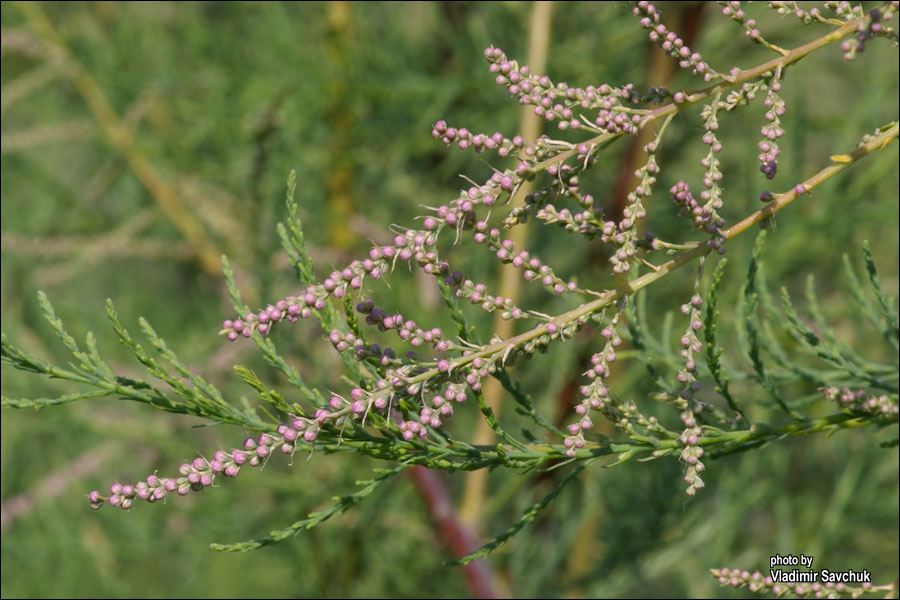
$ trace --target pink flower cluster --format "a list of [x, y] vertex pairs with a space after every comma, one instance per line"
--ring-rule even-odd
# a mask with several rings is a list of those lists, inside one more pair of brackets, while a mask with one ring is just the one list
[[[516, 97], [521, 104], [534, 106], [534, 113], [548, 121], [556, 121], [560, 129], [588, 129], [615, 134], [633, 134], [637, 132], [642, 116], [618, 110], [626, 103], [636, 100], [637, 93], [633, 84], [618, 88], [604, 84], [598, 87], [590, 86], [584, 89], [569, 86], [562, 82], [554, 84], [548, 76], [532, 74], [527, 65], [521, 66], [514, 60], [509, 60], [502, 50], [492, 47], [485, 50], [485, 57], [489, 60], [491, 72], [496, 74], [496, 83], [507, 88], [510, 94]], [[575, 111], [580, 110], [597, 110], [596, 116], [591, 120], [581, 119]]]
[[680, 181], [669, 189], [674, 203], [680, 208], [679, 215], [692, 219], [696, 228], [715, 236], [725, 224], [725, 220], [719, 217], [712, 205], [700, 205], [693, 195], [688, 184], [684, 181]]
[[256, 438], [247, 438], [241, 449], [215, 451], [212, 461], [200, 456], [190, 462], [182, 464], [179, 469], [180, 477], [161, 477], [153, 474], [134, 484], [115, 483], [111, 485], [109, 495], [104, 497], [99, 491], [92, 491], [88, 496], [92, 509], [99, 509], [104, 503], [129, 510], [137, 499], [151, 503], [165, 499], [170, 492], [183, 497], [193, 491], [200, 491], [213, 485], [217, 476], [221, 474], [230, 478], [236, 477], [244, 466], [257, 467], [262, 465], [272, 453], [292, 454], [295, 450], [299, 437], [309, 443], [316, 439], [321, 421], [296, 417], [291, 426], [279, 425], [276, 433], [264, 433]]
[[718, 74], [703, 61], [700, 54], [691, 50], [677, 34], [668, 30], [666, 26], [660, 22], [660, 11], [650, 2], [642, 1], [632, 10], [635, 16], [641, 17], [640, 22], [641, 26], [649, 31], [649, 39], [658, 46], [668, 55], [678, 60], [679, 67], [691, 70], [694, 74], [703, 76], [705, 81], [710, 81]]
[[718, 580], [721, 586], [740, 588], [746, 587], [752, 592], [768, 592], [777, 597], [781, 597], [787, 594], [797, 597], [836, 598], [858, 598], [866, 593], [887, 592], [892, 591], [893, 585], [875, 586], [868, 582], [863, 582], [858, 586], [853, 586], [840, 582], [777, 582], [770, 576], [764, 575], [757, 570], [751, 574], [748, 570], [722, 568], [709, 570], [713, 576]]
[[834, 402], [840, 406], [856, 412], [885, 417], [889, 420], [897, 420], [900, 409], [897, 402], [886, 395], [874, 396], [863, 390], [854, 390], [843, 387], [822, 387], [818, 389], [827, 400]]

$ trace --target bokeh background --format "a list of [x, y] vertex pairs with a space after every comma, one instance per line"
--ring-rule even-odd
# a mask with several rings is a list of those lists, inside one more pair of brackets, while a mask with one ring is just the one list
[[[16, 344], [49, 360], [69, 361], [40, 313], [35, 293], [45, 290], [73, 336], [94, 332], [104, 357], [122, 374], [140, 374], [105, 322], [104, 300], [112, 297], [129, 329], [144, 315], [180, 356], [234, 398], [252, 397], [231, 372], [233, 364], [247, 364], [272, 386], [284, 386], [250, 344], [226, 344], [215, 332], [231, 311], [217, 262], [223, 252], [235, 263], [246, 301], [257, 307], [299, 288], [276, 237], [288, 172], [296, 169], [301, 213], [315, 260], [322, 272], [391, 237], [389, 224], [405, 224], [465, 186], [458, 173], [483, 181], [495, 159], [447, 149], [430, 137], [431, 124], [442, 118], [477, 131], [515, 133], [520, 111], [488, 73], [481, 52], [492, 43], [524, 62], [533, 6], [528, 2], [304, 3], [48, 3], [26, 6], [2, 3], [2, 329]], [[251, 539], [287, 525], [371, 477], [372, 460], [346, 455], [277, 460], [209, 492], [133, 510], [88, 510], [86, 492], [152, 473], [172, 473], [184, 459], [239, 443], [244, 434], [111, 399], [38, 411], [2, 412], [2, 597], [280, 597], [469, 596], [471, 592], [445, 544], [410, 479], [398, 477], [350, 512], [277, 546], [246, 554], [217, 554], [207, 544]], [[706, 570], [721, 565], [765, 570], [771, 554], [813, 554], [817, 567], [870, 569], [880, 584], [898, 577], [898, 451], [877, 446], [897, 435], [896, 428], [788, 440], [708, 465], [707, 488], [688, 501], [674, 460], [587, 471], [543, 515], [489, 560], [498, 588], [518, 597], [745, 596], [719, 587]], [[770, 184], [759, 173], [755, 147], [764, 109], [759, 105], [721, 117], [727, 217], [732, 221], [757, 208], [761, 190], [783, 191], [828, 163], [828, 155], [851, 151], [861, 136], [897, 116], [898, 52], [887, 43], [871, 43], [857, 61], [845, 64], [837, 47], [816, 53], [790, 69], [782, 93], [787, 102], [779, 177]], [[845, 252], [861, 270], [861, 241], [870, 239], [886, 290], [896, 296], [898, 263], [897, 143], [784, 210], [766, 247], [765, 278], [774, 291], [786, 285], [800, 305], [808, 275], [814, 275], [821, 309], [842, 339], [873, 359], [897, 364], [854, 308], [838, 267]], [[697, 87], [702, 83], [662, 68], [625, 3], [559, 2], [553, 6], [547, 72], [556, 81]], [[752, 66], [769, 57], [707, 3], [666, 3], [665, 9], [715, 67]], [[588, 334], [514, 370], [545, 413], [563, 420], [585, 359], [597, 343]], [[550, 488], [558, 475], [495, 472], [490, 477], [480, 533], [497, 534]], [[585, 242], [531, 227], [531, 245], [560, 271], [603, 288], [612, 283], [602, 251]], [[307, 380], [329, 389], [341, 386], [339, 364], [313, 323], [278, 330], [275, 340]], [[434, 286], [419, 274], [399, 270], [377, 297], [422, 322], [447, 326]], [[661, 156], [660, 192], [686, 172], [699, 180], [699, 110], [676, 118]], [[677, 341], [678, 307], [690, 294], [691, 273], [678, 273], [646, 291], [648, 331]], [[586, 183], [596, 197], [615, 203], [620, 175], [634, 170], [625, 144], [618, 144]], [[756, 9], [769, 40], [790, 49], [825, 33]], [[731, 243], [722, 310], [733, 315], [753, 233]], [[71, 389], [2, 367], [4, 397], [48, 397]], [[669, 239], [690, 240], [663, 193], [656, 194], [647, 226]], [[611, 387], [643, 399], [653, 389], [639, 361], [624, 361]], [[451, 254], [477, 281], [495, 280], [496, 264], [469, 245]], [[551, 313], [570, 306], [526, 286], [522, 304]], [[770, 415], [763, 390], [737, 384], [760, 419]], [[469, 431], [478, 411], [458, 411], [456, 431]], [[445, 476], [452, 497], [457, 498], [464, 474]], [[733, 341], [735, 329], [726, 316], [721, 337]], [[490, 319], [476, 311], [469, 316], [489, 328]], [[748, 369], [737, 352], [731, 362]]]

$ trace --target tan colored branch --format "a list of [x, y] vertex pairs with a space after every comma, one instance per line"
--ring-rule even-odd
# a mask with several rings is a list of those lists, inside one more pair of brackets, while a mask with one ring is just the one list
[[[548, 1], [533, 2], [528, 49], [528, 63], [533, 72], [540, 73], [545, 71], [548, 51], [552, 18], [552, 3]], [[460, 509], [460, 516], [474, 529], [478, 530], [482, 517], [488, 472], [485, 470], [467, 472]], [[510, 265], [499, 265], [499, 295], [510, 299], [517, 305], [521, 294], [522, 279], [518, 271]], [[540, 135], [542, 120], [528, 105], [522, 107], [519, 129], [520, 133], [528, 142], [532, 142]], [[500, 413], [505, 392], [499, 382], [493, 378], [486, 381], [483, 390], [485, 400], [496, 415]], [[472, 443], [479, 445], [490, 445], [494, 438], [494, 432], [485, 420], [478, 420]], [[504, 320], [497, 311], [493, 320], [493, 331], [495, 335], [505, 339], [514, 334], [514, 320]], [[528, 231], [526, 227], [521, 226], [510, 230], [509, 237], [519, 249], [527, 244]], [[525, 182], [510, 202], [510, 206], [522, 206], [525, 197], [533, 190], [533, 182]]]

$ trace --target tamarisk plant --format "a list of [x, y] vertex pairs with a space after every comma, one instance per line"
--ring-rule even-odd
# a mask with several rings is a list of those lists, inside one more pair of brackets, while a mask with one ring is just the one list
[[[637, 26], [703, 88], [674, 90], [605, 83], [581, 88], [553, 81], [490, 46], [483, 54], [498, 86], [561, 132], [559, 138], [480, 133], [438, 119], [430, 134], [444, 145], [500, 157], [492, 176], [431, 207], [414, 226], [394, 229], [392, 244], [373, 246], [368, 254], [327, 273], [314, 268], [304, 237], [293, 172], [287, 180], [286, 219], [277, 232], [299, 280], [297, 292], [258, 309], [245, 305], [229, 261], [223, 256], [224, 271], [235, 313], [222, 322], [219, 333], [232, 343], [254, 342], [269, 365], [286, 376], [288, 390], [271, 389], [248, 368], [237, 365], [234, 373], [255, 391], [258, 407], [230, 403], [216, 387], [190, 370], [145, 319], [139, 324], [153, 351], [135, 341], [109, 300], [106, 313], [118, 337], [157, 383], [116, 374], [102, 358], [91, 333], [81, 345], [64, 327], [44, 293], [38, 297], [45, 316], [75, 361], [66, 367], [47, 363], [1, 338], [4, 364], [88, 387], [50, 400], [3, 398], [4, 407], [37, 408], [110, 395], [256, 432], [234, 447], [196, 456], [170, 475], [156, 475], [87, 494], [91, 508], [122, 507], [198, 492], [280, 455], [320, 451], [360, 453], [391, 464], [330, 508], [252, 542], [213, 545], [218, 550], [245, 551], [278, 542], [350, 508], [387, 480], [415, 464], [448, 472], [502, 467], [520, 470], [569, 468], [567, 476], [507, 530], [460, 562], [485, 556], [525, 526], [585, 468], [664, 459], [681, 461], [686, 495], [701, 492], [709, 459], [758, 448], [787, 437], [863, 427], [896, 427], [898, 420], [898, 366], [871, 362], [838, 340], [818, 311], [812, 283], [805, 303], [815, 325], [809, 326], [785, 289], [778, 309], [759, 275], [766, 236], [776, 213], [895, 140], [900, 126], [895, 120], [860, 136], [859, 146], [835, 155], [818, 172], [788, 180], [777, 170], [786, 104], [780, 93], [791, 67], [811, 52], [840, 50], [848, 61], [858, 58], [868, 43], [898, 41], [892, 23], [899, 3], [885, 2], [867, 11], [848, 2], [829, 2], [808, 11], [791, 2], [768, 2], [770, 9], [819, 29], [816, 39], [790, 50], [769, 43], [738, 2], [720, 2], [721, 14], [740, 26], [749, 40], [774, 52], [772, 59], [747, 69], [712, 64], [664, 24], [654, 3], [632, 3]], [[570, 419], [562, 430], [543, 415], [533, 397], [515, 380], [512, 366], [586, 331], [595, 332], [596, 344]], [[741, 190], [729, 189], [719, 157], [724, 150], [717, 133], [733, 113], [760, 101], [765, 108], [758, 144], [760, 177], [782, 183], [759, 196], [764, 205], [731, 225], [724, 217], [726, 200], [743, 199]], [[578, 279], [511, 240], [507, 232], [532, 220], [603, 246], [619, 285], [606, 289]], [[466, 243], [520, 272], [523, 279], [570, 303], [571, 309], [551, 315], [530, 308], [473, 279], [445, 258], [446, 247]], [[750, 372], [742, 372], [724, 357], [717, 335], [720, 293], [730, 239], [761, 227], [744, 280], [740, 328]], [[326, 392], [310, 385], [277, 349], [280, 335], [314, 319], [345, 367], [343, 383]], [[378, 289], [407, 265], [430, 274], [456, 327], [453, 332], [425, 325], [376, 300]], [[643, 289], [688, 265], [695, 269], [693, 288], [684, 301], [678, 348], [668, 348], [648, 332], [641, 300]], [[584, 175], [602, 165], [603, 151], [615, 142], [652, 131], [621, 216], [608, 209], [603, 194], [584, 183]], [[860, 284], [853, 258], [845, 260], [850, 289], [872, 329], [896, 354], [900, 337], [896, 305], [882, 287], [870, 249], [862, 250], [867, 282]], [[697, 135], [705, 150], [697, 169], [664, 190], [656, 182], [665, 165], [664, 145], [677, 115], [699, 112], [704, 130]], [[482, 395], [482, 381], [494, 377], [541, 433], [518, 437], [507, 430]], [[625, 396], [612, 388], [611, 368], [628, 346], [659, 389], [650, 399]], [[479, 410], [498, 438], [496, 446], [476, 446], [452, 434], [451, 418], [460, 410]], [[505, 339], [478, 330], [468, 319], [477, 308], [521, 323], [521, 333]], [[650, 209], [685, 219], [682, 238], [664, 240], [642, 226]], [[783, 390], [798, 381], [810, 386], [830, 409], [824, 416], [810, 412], [810, 397], [791, 398]], [[756, 381], [766, 396], [736, 397], [728, 383], [737, 379]], [[746, 585], [753, 577], [714, 570], [723, 585]], [[775, 425], [751, 419], [759, 405], [776, 410]], [[789, 358], [788, 345], [813, 359], [802, 363]], [[520, 204], [513, 201], [526, 182], [536, 183]], [[615, 434], [603, 436], [596, 424], [607, 420]], [[849, 589], [828, 589], [827, 594], [858, 593]]]

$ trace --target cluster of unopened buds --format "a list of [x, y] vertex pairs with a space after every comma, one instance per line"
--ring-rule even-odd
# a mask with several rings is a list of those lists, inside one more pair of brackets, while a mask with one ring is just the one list
[[447, 125], [446, 121], [440, 120], [433, 125], [432, 136], [439, 139], [446, 145], [456, 143], [459, 149], [465, 150], [471, 147], [478, 153], [488, 150], [497, 150], [500, 157], [506, 157], [512, 152], [525, 147], [525, 139], [518, 135], [509, 140], [497, 131], [491, 135], [478, 133], [474, 134], [465, 128], [456, 129]]
[[388, 347], [383, 348], [378, 344], [367, 345], [363, 340], [358, 338], [352, 333], [344, 333], [336, 329], [330, 332], [329, 337], [330, 341], [339, 352], [343, 352], [352, 348], [355, 354], [355, 358], [360, 361], [374, 358], [381, 366], [386, 366], [399, 363], [394, 348]]
[[[596, 216], [601, 211], [601, 207], [593, 205], [593, 196], [589, 194], [575, 195], [583, 210], [574, 212], [567, 208], [558, 209], [550, 201], [552, 196], [548, 190], [543, 189], [525, 196], [523, 207], [516, 207], [511, 210], [505, 220], [505, 225], [512, 226], [523, 221], [526, 215], [533, 215], [538, 219], [549, 224], [561, 224], [567, 232], [581, 234], [590, 238], [596, 236], [599, 231], [599, 222]], [[585, 153], [590, 152], [585, 147]]]
[[780, 150], [777, 141], [785, 133], [780, 123], [780, 117], [785, 113], [785, 103], [778, 93], [781, 88], [781, 83], [773, 77], [765, 103], [767, 110], [765, 117], [767, 123], [760, 128], [763, 139], [758, 145], [760, 151], [759, 160], [761, 164], [760, 169], [767, 179], [773, 179], [777, 172], [777, 160]]
[[274, 305], [270, 305], [256, 313], [247, 313], [243, 319], [227, 319], [222, 324], [222, 330], [230, 341], [234, 341], [242, 336], [250, 337], [255, 330], [263, 334], [267, 334], [273, 324], [283, 319], [295, 324], [300, 318], [308, 318], [312, 313], [310, 307], [284, 299], [279, 301]]
[[873, 396], [862, 390], [853, 390], [846, 387], [822, 387], [818, 389], [827, 400], [834, 402], [840, 406], [856, 412], [885, 417], [890, 420], [897, 420], [900, 412], [897, 401], [891, 399], [888, 395]]
[[180, 477], [160, 477], [154, 474], [134, 484], [111, 484], [109, 496], [104, 496], [98, 491], [92, 491], [88, 496], [91, 508], [96, 509], [107, 503], [127, 510], [131, 508], [137, 499], [151, 503], [165, 499], [170, 492], [183, 497], [193, 491], [200, 491], [213, 485], [216, 477], [220, 474], [232, 478], [236, 477], [243, 466], [260, 467], [272, 453], [293, 454], [300, 439], [309, 443], [315, 441], [320, 427], [320, 419], [312, 420], [299, 417], [293, 419], [291, 426], [280, 424], [276, 433], [264, 433], [256, 438], [247, 438], [241, 449], [215, 451], [212, 461], [199, 456], [190, 462], [182, 464], [179, 469]]
[[709, 570], [713, 576], [718, 580], [721, 586], [740, 588], [746, 587], [752, 592], [768, 592], [777, 597], [781, 597], [787, 594], [798, 597], [833, 598], [858, 598], [864, 594], [891, 590], [892, 586], [874, 586], [868, 582], [863, 582], [858, 586], [850, 586], [841, 582], [777, 582], [770, 576], [764, 575], [758, 571], [750, 572], [746, 570], [722, 568]]
[[[885, 22], [890, 21], [893, 15], [893, 11], [875, 7], [871, 9], [868, 14], [869, 18], [867, 22], [862, 22], [858, 25], [855, 37], [841, 43], [841, 49], [844, 53], [844, 58], [847, 62], [854, 60], [857, 54], [863, 53], [865, 48], [865, 42], [876, 36], [883, 35], [888, 35], [894, 31], [885, 25]], [[898, 8], [898, 2], [890, 2], [891, 7], [895, 12]]]
[[[480, 385], [475, 377], [470, 374], [467, 384], [450, 384], [444, 394], [436, 394], [431, 399], [431, 406], [424, 406], [420, 409], [418, 422], [414, 421], [401, 421], [398, 426], [403, 440], [410, 441], [414, 439], [427, 437], [429, 428], [437, 429], [443, 426], [443, 419], [453, 415], [453, 403], [460, 403], [465, 402], [467, 398], [466, 387], [468, 382], [475, 383], [469, 387], [479, 389]], [[442, 360], [437, 364], [440, 371], [445, 372], [449, 370], [449, 361]]]
[[[811, 24], [817, 22], [825, 22], [826, 20], [817, 7], [811, 7], [808, 11], [801, 8], [797, 2], [793, 1], [774, 1], [769, 3], [771, 7], [776, 9], [777, 13], [782, 16], [788, 15], [792, 15], [805, 24]], [[841, 5], [849, 5], [849, 2], [825, 2], [826, 6], [829, 4], [836, 5], [837, 11], [840, 16], [841, 13]]]
[[622, 218], [618, 223], [612, 220], [607, 220], [602, 223], [600, 236], [602, 241], [617, 245], [616, 251], [610, 255], [609, 261], [613, 268], [613, 272], [618, 274], [628, 272], [632, 265], [632, 260], [637, 253], [640, 240], [637, 223], [646, 217], [646, 211], [643, 202], [652, 196], [652, 187], [655, 183], [659, 169], [656, 159], [658, 144], [655, 140], [644, 146], [644, 152], [648, 155], [647, 162], [635, 171], [634, 175], [640, 182], [627, 196], [628, 204], [624, 207]]
[[[92, 508], [99, 509], [104, 503], [130, 510], [136, 499], [152, 503], [166, 498], [170, 492], [181, 496], [213, 486], [217, 476], [236, 477], [244, 466], [261, 467], [271, 454], [293, 455], [300, 443], [312, 444], [317, 440], [323, 428], [330, 425], [341, 426], [349, 419], [364, 420], [370, 410], [390, 410], [389, 397], [383, 392], [390, 387], [386, 380], [379, 380], [375, 393], [368, 393], [360, 388], [353, 388], [348, 399], [338, 396], [331, 396], [326, 407], [317, 409], [312, 418], [298, 416], [291, 418], [290, 424], [280, 424], [274, 433], [263, 433], [255, 438], [247, 438], [241, 448], [216, 451], [211, 460], [200, 456], [178, 468], [180, 477], [161, 477], [154, 474], [135, 484], [116, 483], [111, 486], [109, 495], [105, 496], [98, 491], [92, 491], [88, 496]], [[397, 411], [390, 411], [400, 437], [406, 441], [427, 437], [429, 428], [440, 428], [444, 419], [454, 414], [452, 404], [466, 402], [468, 389], [480, 390], [480, 378], [489, 373], [486, 368], [482, 372], [469, 372], [463, 382], [449, 384], [443, 393], [431, 397], [431, 406], [421, 407], [418, 421], [402, 420]], [[440, 360], [437, 367], [442, 373], [450, 370], [450, 361]], [[403, 381], [395, 379], [395, 383], [402, 385]]]
[[677, 59], [681, 68], [690, 69], [694, 74], [703, 76], [705, 81], [709, 81], [717, 75], [702, 59], [700, 54], [692, 51], [677, 34], [668, 30], [666, 26], [660, 22], [660, 13], [651, 2], [640, 1], [633, 10], [634, 15], [640, 17], [640, 25], [649, 31], [649, 39], [662, 49], [665, 53]]
[[[401, 313], [390, 315], [385, 310], [376, 308], [372, 300], [366, 300], [357, 304], [356, 308], [359, 313], [364, 314], [366, 324], [374, 326], [381, 332], [395, 330], [399, 338], [415, 347], [428, 343], [432, 345], [436, 351], [443, 352], [450, 348], [450, 343], [443, 339], [442, 329], [436, 327], [426, 330], [419, 327], [413, 319], [405, 319]], [[331, 336], [333, 343], [337, 344], [334, 340], [338, 332], [332, 331]]]
[[349, 266], [340, 271], [334, 271], [320, 284], [308, 286], [304, 294], [300, 296], [290, 296], [257, 312], [249, 312], [242, 318], [228, 319], [223, 322], [221, 332], [232, 342], [242, 337], [250, 337], [255, 330], [266, 335], [278, 321], [285, 320], [292, 323], [311, 316], [313, 310], [322, 310], [326, 305], [327, 297], [343, 298], [349, 290], [361, 290], [365, 278], [378, 279], [387, 271], [391, 269], [395, 260], [417, 260], [428, 273], [447, 269], [446, 264], [439, 262], [433, 248], [436, 241], [436, 232], [408, 230], [405, 235], [396, 235], [393, 245], [372, 248], [367, 259], [352, 261]]
[[[691, 219], [694, 223], [695, 227], [704, 232], [716, 235], [725, 225], [725, 221], [719, 217], [711, 205], [701, 205], [694, 197], [687, 183], [680, 181], [670, 189], [673, 201], [680, 208], [679, 215]], [[724, 247], [717, 245], [717, 250], [721, 249], [724, 254]]]
[[[508, 59], [501, 49], [492, 47], [485, 50], [485, 57], [489, 60], [491, 73], [496, 73], [496, 83], [506, 87], [511, 95], [516, 96], [521, 104], [534, 106], [534, 113], [548, 121], [557, 121], [559, 129], [579, 129], [589, 127], [615, 134], [619, 133], [632, 134], [637, 132], [641, 119], [639, 115], [630, 115], [617, 109], [624, 103], [637, 99], [636, 87], [631, 83], [620, 89], [604, 84], [598, 87], [590, 86], [584, 89], [569, 86], [562, 82], [555, 84], [546, 76], [533, 75], [527, 65], [520, 67], [516, 61]], [[582, 121], [576, 113], [578, 109], [586, 110], [593, 109], [599, 110], [593, 122]]]
[[762, 39], [760, 31], [756, 27], [756, 20], [747, 16], [741, 6], [741, 2], [736, 0], [732, 0], [727, 2], [723, 2], [722, 14], [741, 24], [745, 30], [745, 35], [754, 42], [761, 43]]
[[461, 273], [457, 271], [445, 279], [445, 283], [452, 286], [459, 286], [455, 293], [456, 297], [467, 300], [472, 304], [480, 305], [484, 311], [489, 312], [500, 310], [502, 319], [520, 319], [528, 316], [524, 311], [516, 306], [511, 299], [501, 296], [494, 296], [488, 293], [486, 285], [481, 283], [476, 283], [468, 279], [463, 280]]
[[513, 240], [507, 239], [500, 241], [493, 236], [487, 241], [495, 251], [496, 256], [502, 263], [511, 265], [522, 270], [522, 277], [527, 280], [538, 280], [546, 287], [551, 289], [556, 294], [562, 294], [567, 291], [578, 291], [577, 283], [573, 281], [564, 281], [554, 273], [551, 267], [525, 250], [517, 251]]
[[687, 495], [692, 496], [705, 485], [700, 475], [706, 468], [700, 460], [705, 452], [698, 442], [702, 436], [702, 430], [698, 425], [695, 413], [700, 411], [702, 405], [694, 400], [696, 394], [701, 388], [701, 384], [697, 377], [697, 366], [694, 355], [702, 350], [702, 343], [696, 333], [702, 328], [701, 312], [702, 298], [698, 293], [694, 293], [689, 302], [681, 306], [681, 312], [689, 317], [689, 324], [680, 340], [682, 348], [680, 352], [684, 365], [677, 375], [678, 382], [683, 385], [677, 404], [683, 408], [680, 418], [685, 427], [679, 437], [679, 441], [683, 447], [680, 458], [687, 466], [684, 479], [688, 486], [686, 490]]
[[697, 365], [693, 357], [694, 353], [701, 352], [702, 344], [696, 333], [702, 328], [701, 314], [699, 308], [702, 304], [702, 297], [696, 293], [691, 296], [690, 302], [681, 306], [682, 313], [689, 316], [690, 323], [680, 341], [682, 349], [680, 353], [685, 362], [677, 377], [678, 381], [685, 386], [681, 393], [681, 398], [686, 401], [691, 400], [696, 392], [700, 390], [701, 385], [697, 378]]
[[567, 456], [574, 457], [578, 449], [582, 448], [587, 444], [583, 434], [594, 426], [590, 415], [591, 410], [598, 411], [619, 427], [626, 425], [631, 416], [627, 407], [621, 406], [611, 398], [604, 381], [609, 376], [611, 363], [615, 361], [617, 357], [615, 349], [622, 341], [615, 327], [618, 315], [611, 324], [601, 330], [601, 335], [606, 341], [602, 351], [593, 355], [591, 359], [592, 366], [585, 374], [592, 382], [579, 388], [583, 399], [574, 409], [578, 419], [567, 426], [568, 435], [564, 440]]
[[705, 469], [704, 463], [700, 460], [705, 452], [699, 444], [702, 431], [698, 425], [693, 410], [689, 409], [681, 413], [680, 417], [685, 427], [679, 437], [679, 441], [684, 447], [679, 458], [688, 465], [685, 473], [684, 480], [688, 485], [686, 489], [686, 495], [693, 496], [705, 485], [700, 475]]

